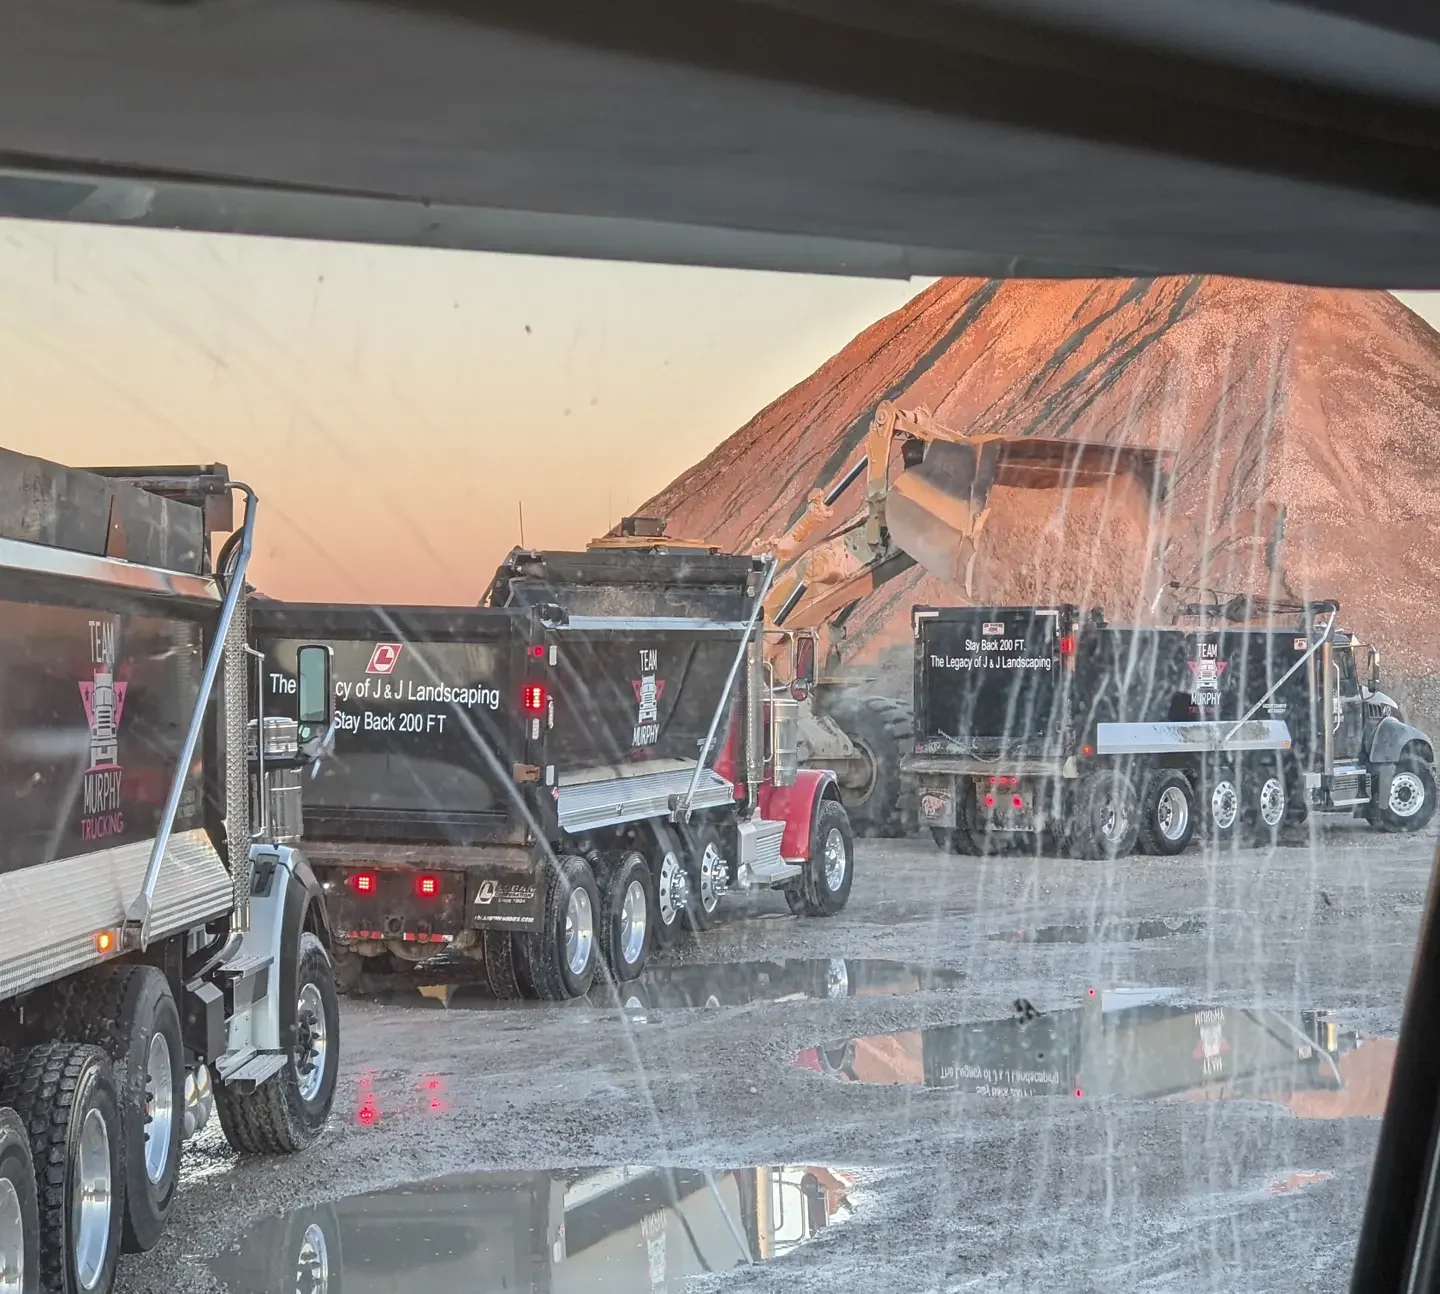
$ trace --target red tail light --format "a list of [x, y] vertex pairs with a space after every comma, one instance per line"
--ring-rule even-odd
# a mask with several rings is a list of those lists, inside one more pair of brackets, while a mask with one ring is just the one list
[[531, 655], [537, 659], [543, 659], [545, 652], [544, 645], [537, 644], [531, 647]]
[[440, 882], [438, 877], [426, 873], [416, 877], [415, 884], [415, 891], [418, 896], [424, 898], [436, 897], [440, 890]]
[[1076, 641], [1074, 633], [1062, 636], [1059, 643], [1059, 651], [1061, 656], [1074, 656], [1076, 649]]
[[1023, 798], [1018, 794], [1012, 797], [1012, 806], [1017, 809], [1023, 808]]
[[369, 896], [375, 894], [377, 887], [377, 878], [375, 873], [366, 871], [353, 873], [347, 878], [351, 889], [359, 896]]
[[527, 684], [523, 690], [522, 701], [522, 709], [526, 714], [539, 715], [544, 714], [548, 700], [548, 692], [543, 684]]
[[986, 794], [984, 798], [984, 803], [986, 808], [994, 807], [995, 803], [995, 798], [993, 794]]

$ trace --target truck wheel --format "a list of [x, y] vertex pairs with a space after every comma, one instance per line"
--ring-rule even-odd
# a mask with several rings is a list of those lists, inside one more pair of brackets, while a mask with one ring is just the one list
[[0, 1083], [0, 1106], [12, 1107], [28, 1134], [37, 1194], [39, 1288], [54, 1294], [103, 1294], [111, 1288], [120, 1252], [123, 1199], [121, 1149], [123, 1136], [112, 1065], [102, 1049], [86, 1044], [55, 1042], [34, 1047], [14, 1058]]
[[514, 1000], [522, 997], [523, 993], [517, 977], [512, 934], [507, 930], [487, 929], [482, 932], [484, 960], [487, 979], [492, 996], [500, 1000]]
[[1071, 853], [1080, 858], [1093, 859], [1114, 859], [1133, 853], [1138, 836], [1140, 823], [1139, 798], [1132, 779], [1121, 769], [1102, 769], [1090, 773], [1081, 779], [1074, 792], [1072, 819], [1068, 825], [1067, 834]]
[[683, 912], [685, 925], [693, 932], [702, 932], [715, 924], [721, 896], [731, 877], [731, 865], [719, 833], [713, 826], [703, 825], [686, 832], [685, 862], [687, 879], [686, 905]]
[[861, 753], [860, 767], [836, 772], [841, 799], [857, 835], [890, 836], [900, 833], [902, 783], [901, 758], [914, 744], [914, 716], [905, 704], [880, 696], [847, 696], [825, 710]]
[[232, 1147], [241, 1154], [289, 1154], [306, 1149], [318, 1138], [331, 1112], [338, 1078], [339, 1011], [331, 964], [323, 943], [308, 931], [301, 936], [297, 962], [296, 1001], [289, 1006], [295, 1031], [295, 1045], [280, 1072], [248, 1093], [228, 1088], [213, 1073], [216, 1107], [225, 1136]]
[[1234, 839], [1241, 816], [1241, 798], [1236, 776], [1233, 770], [1224, 765], [1209, 771], [1201, 782], [1199, 801], [1199, 824], [1202, 837], [1210, 844], [1226, 844]]
[[972, 832], [967, 828], [960, 827], [952, 829], [936, 827], [931, 827], [931, 833], [936, 845], [941, 851], [953, 855], [978, 856], [981, 851]]
[[0, 1289], [18, 1294], [28, 1294], [39, 1289], [39, 1265], [40, 1247], [37, 1181], [28, 1135], [19, 1117], [12, 1110], [0, 1109]]
[[1415, 832], [1427, 826], [1435, 813], [1437, 790], [1436, 772], [1432, 764], [1412, 754], [1402, 754], [1398, 761], [1385, 799], [1377, 803], [1373, 821], [1382, 830], [1393, 832]]
[[652, 888], [652, 940], [656, 948], [669, 947], [679, 935], [688, 898], [688, 875], [684, 866], [680, 848], [672, 834], [666, 828], [657, 828], [649, 865]]
[[523, 965], [522, 986], [527, 977], [539, 1000], [560, 1001], [584, 996], [593, 983], [599, 952], [595, 929], [600, 910], [599, 895], [590, 865], [583, 857], [568, 855], [559, 857], [558, 865], [547, 861], [543, 866], [544, 882], [541, 924], [537, 930], [517, 935], [514, 940], [517, 968]]
[[1195, 833], [1196, 823], [1194, 793], [1188, 778], [1177, 770], [1166, 770], [1157, 773], [1148, 779], [1142, 803], [1139, 839], [1146, 853], [1161, 856], [1179, 855], [1188, 846]]
[[179, 1014], [166, 976], [154, 966], [114, 963], [94, 970], [74, 984], [48, 1022], [50, 1037], [98, 1046], [111, 1058], [121, 1114], [121, 1164], [124, 1181], [123, 1250], [130, 1253], [149, 1251], [158, 1241], [174, 1204], [182, 1142], [185, 1078]]
[[854, 837], [846, 811], [840, 803], [827, 799], [818, 804], [812, 828], [809, 858], [805, 865], [802, 890], [806, 916], [827, 917], [839, 914], [847, 904], [853, 882], [854, 866]]
[[1279, 835], [1290, 818], [1289, 793], [1285, 770], [1279, 760], [1261, 756], [1254, 763], [1245, 780], [1246, 800], [1244, 816], [1248, 834], [1256, 845], [1273, 846], [1278, 842]]
[[601, 857], [596, 866], [596, 880], [599, 897], [597, 929], [601, 952], [616, 979], [621, 982], [636, 979], [644, 969], [652, 943], [652, 881], [645, 860], [638, 852], [629, 851], [618, 855]]

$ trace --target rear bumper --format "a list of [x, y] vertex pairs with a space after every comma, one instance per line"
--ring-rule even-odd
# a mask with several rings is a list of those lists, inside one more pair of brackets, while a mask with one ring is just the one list
[[324, 890], [337, 943], [395, 941], [420, 946], [453, 943], [470, 929], [530, 930], [538, 924], [540, 895], [536, 868], [530, 851], [524, 847], [423, 848], [325, 844], [307, 843], [307, 854]]

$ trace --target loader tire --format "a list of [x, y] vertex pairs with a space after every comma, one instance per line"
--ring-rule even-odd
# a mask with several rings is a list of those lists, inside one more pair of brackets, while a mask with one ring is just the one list
[[825, 710], [864, 756], [865, 771], [838, 775], [840, 797], [856, 836], [865, 837], [895, 836], [902, 833], [904, 812], [901, 758], [913, 748], [914, 732], [913, 713], [908, 705], [882, 696], [845, 696]]

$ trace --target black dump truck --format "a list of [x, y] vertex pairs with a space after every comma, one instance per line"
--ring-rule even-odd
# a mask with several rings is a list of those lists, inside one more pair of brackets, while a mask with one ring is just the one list
[[[0, 1283], [7, 1291], [102, 1294], [112, 1285], [119, 1253], [155, 1246], [176, 1200], [181, 1146], [216, 1110], [231, 1146], [246, 1153], [295, 1152], [315, 1140], [331, 1111], [338, 1069], [338, 1007], [326, 942], [329, 926], [324, 894], [287, 828], [304, 765], [322, 755], [332, 713], [328, 650], [316, 644], [292, 649], [285, 664], [298, 685], [294, 720], [261, 730], [252, 707], [254, 662], [246, 644], [246, 567], [254, 539], [256, 498], [220, 467], [77, 470], [0, 450], [0, 864]], [[243, 525], [235, 530], [234, 491], [248, 496]], [[212, 564], [211, 535], [232, 533]]]
[[265, 710], [294, 719], [296, 647], [317, 640], [333, 650], [337, 721], [335, 754], [303, 788], [304, 838], [334, 910], [342, 982], [357, 983], [361, 972], [399, 969], [449, 951], [483, 959], [493, 992], [555, 1000], [586, 993], [602, 956], [619, 981], [639, 975], [653, 946], [671, 941], [682, 924], [703, 930], [729, 890], [783, 889], [793, 912], [830, 916], [845, 907], [853, 876], [853, 841], [832, 774], [797, 768], [793, 698], [769, 693], [761, 644], [761, 603], [771, 567], [755, 558], [659, 548], [642, 551], [513, 552], [498, 572], [483, 607], [376, 607], [267, 603], [253, 609], [255, 640], [266, 656]]
[[1395, 704], [1379, 692], [1378, 656], [1371, 652], [1368, 686], [1360, 681], [1351, 635], [1338, 628], [1335, 602], [1261, 607], [1241, 599], [1219, 608], [1188, 608], [1202, 617], [1195, 626], [1135, 627], [1109, 625], [1099, 611], [1082, 615], [1075, 606], [913, 609], [916, 746], [904, 765], [916, 777], [920, 819], [943, 849], [962, 854], [1038, 840], [1044, 832], [1076, 856], [1096, 858], [1126, 855], [1138, 845], [1155, 854], [1179, 854], [1192, 840], [1273, 842], [1281, 830], [1315, 812], [1338, 812], [1364, 818], [1380, 831], [1418, 831], [1430, 822], [1437, 804], [1434, 748], [1427, 735], [1401, 720]]
[[1081, 1099], [1253, 1099], [1293, 1106], [1312, 1094], [1343, 1092], [1346, 1058], [1365, 1043], [1353, 1032], [1340, 1029], [1332, 1016], [1322, 1011], [1283, 1012], [1173, 1003], [1162, 991], [1147, 989], [1094, 989], [1079, 1006], [1043, 1013], [1022, 1000], [1009, 1018], [932, 1027], [906, 1033], [832, 1042], [798, 1056], [797, 1065], [851, 1081], [896, 1083], [955, 1089], [988, 1096], [1036, 1096]]

